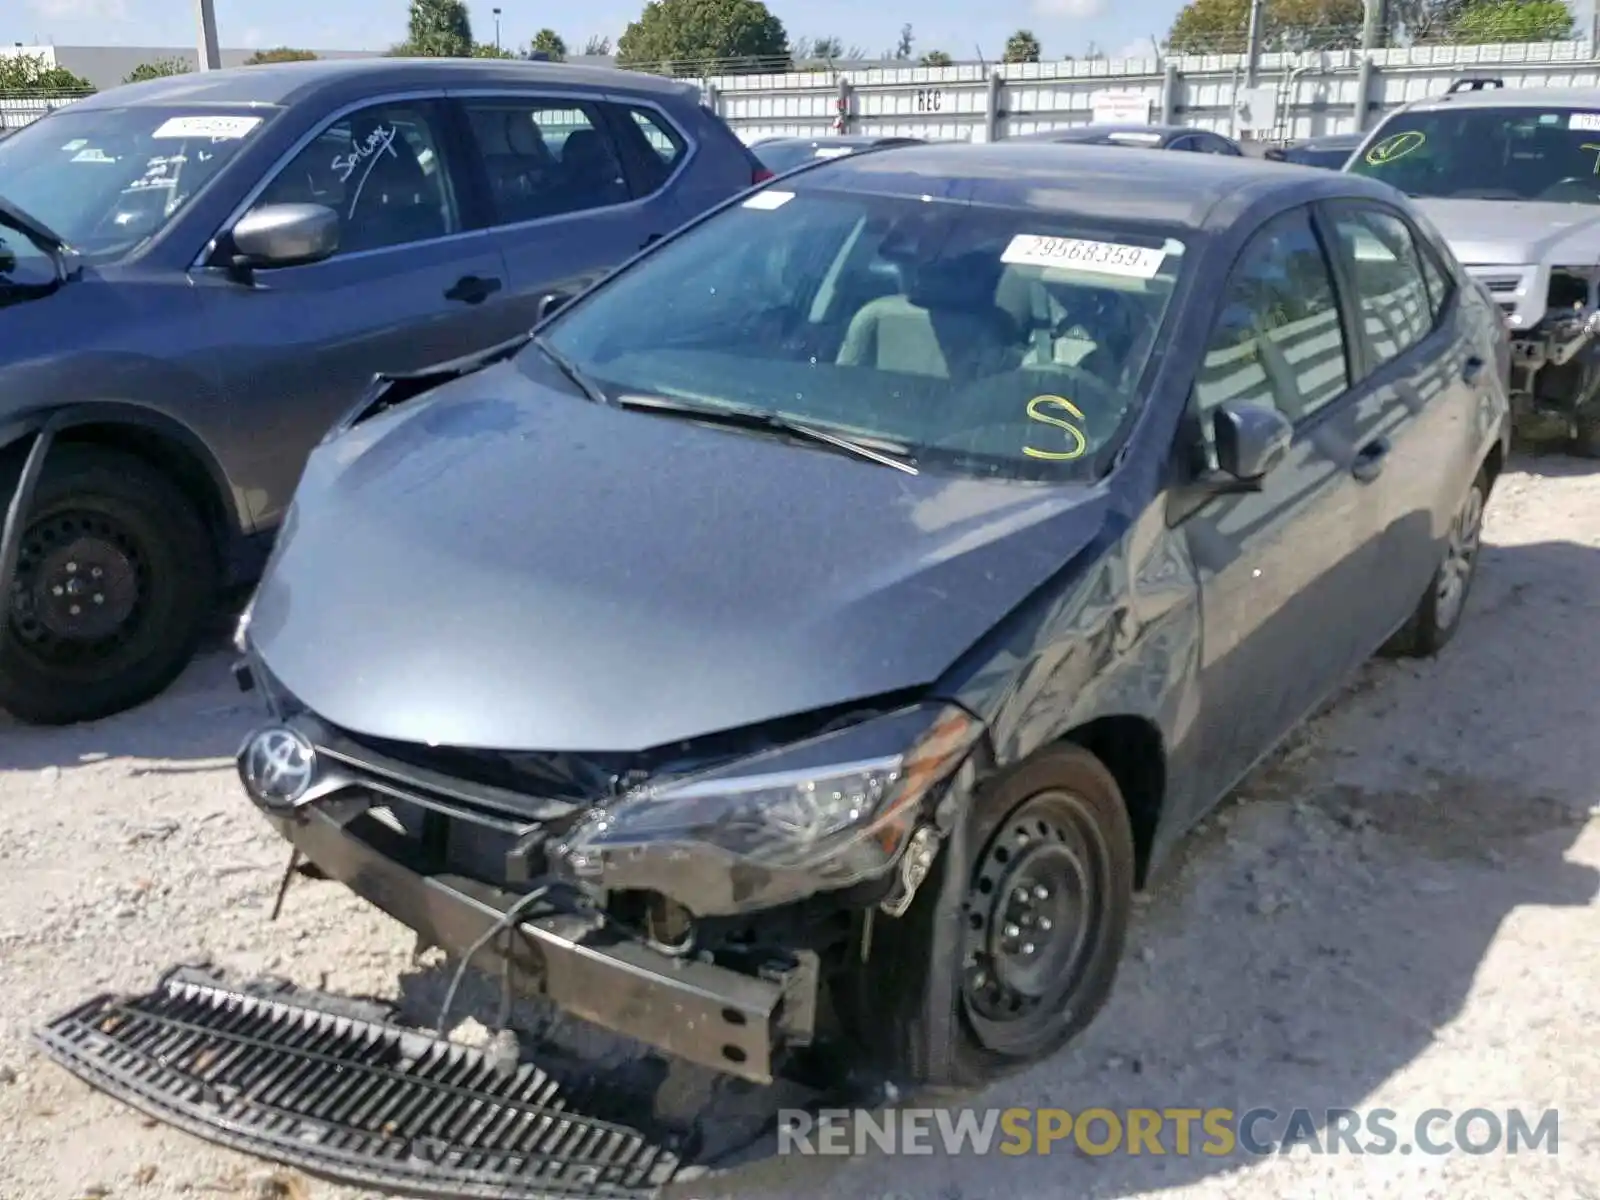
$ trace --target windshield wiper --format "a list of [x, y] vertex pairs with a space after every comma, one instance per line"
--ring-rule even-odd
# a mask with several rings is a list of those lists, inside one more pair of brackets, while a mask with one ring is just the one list
[[738, 428], [781, 433], [814, 443], [829, 446], [859, 458], [912, 475], [920, 474], [909, 447], [901, 443], [885, 439], [851, 437], [789, 418], [777, 412], [739, 406], [700, 403], [657, 395], [629, 394], [615, 397], [613, 403], [625, 408], [693, 419]]
[[603, 390], [583, 373], [565, 354], [555, 348], [544, 335], [534, 335], [530, 340], [571, 382], [581, 390], [588, 399], [596, 403], [607, 404], [611, 402]]

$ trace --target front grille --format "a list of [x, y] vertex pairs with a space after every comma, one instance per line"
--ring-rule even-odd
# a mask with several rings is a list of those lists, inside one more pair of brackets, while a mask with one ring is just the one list
[[634, 766], [631, 755], [582, 755], [558, 752], [522, 752], [434, 747], [340, 732], [347, 739], [395, 762], [471, 783], [536, 797], [584, 805], [600, 802], [615, 795], [618, 785]]
[[44, 1052], [78, 1077], [151, 1115], [216, 1143], [359, 1185], [431, 1197], [524, 1200], [652, 1196], [679, 1172], [681, 1161], [667, 1141], [584, 1112], [598, 1098], [578, 1096], [529, 1063], [501, 1074], [480, 1052], [390, 1024], [382, 1014], [314, 993], [233, 988], [197, 971], [178, 971], [144, 997], [99, 997], [51, 1022], [36, 1037]]

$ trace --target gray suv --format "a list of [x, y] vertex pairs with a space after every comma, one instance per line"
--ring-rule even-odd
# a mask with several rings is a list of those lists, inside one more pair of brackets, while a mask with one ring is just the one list
[[161, 691], [190, 659], [221, 587], [250, 585], [259, 573], [310, 450], [379, 373], [409, 372], [489, 348], [527, 331], [554, 296], [573, 294], [675, 227], [768, 174], [688, 84], [621, 71], [508, 61], [376, 59], [250, 67], [121, 87], [55, 111], [0, 143], [0, 514], [14, 495], [35, 438], [48, 423], [52, 439], [0, 553], [0, 707], [29, 722], [64, 723], [116, 713]]

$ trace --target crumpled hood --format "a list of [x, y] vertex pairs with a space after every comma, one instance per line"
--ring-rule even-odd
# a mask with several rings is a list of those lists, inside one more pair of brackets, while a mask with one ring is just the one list
[[587, 402], [535, 381], [543, 367], [512, 362], [488, 370], [364, 423], [314, 452], [253, 609], [249, 636], [271, 674], [312, 711], [357, 734], [421, 743], [507, 750], [633, 751], [931, 683], [986, 631], [1084, 548], [1100, 529], [1107, 501], [1100, 490], [908, 474], [810, 447]]
[[1468, 265], [1591, 265], [1600, 263], [1600, 206], [1573, 204], [1460, 199], [1423, 199], [1415, 202], [1443, 236], [1461, 262]]

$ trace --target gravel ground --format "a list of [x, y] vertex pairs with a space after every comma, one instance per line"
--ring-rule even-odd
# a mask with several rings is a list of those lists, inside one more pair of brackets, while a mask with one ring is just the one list
[[[1593, 641], [1600, 586], [1600, 472], [1557, 458], [1523, 461], [1506, 474], [1491, 506], [1482, 570], [1464, 632], [1439, 662], [1373, 666], [1200, 830], [1140, 910], [1129, 959], [1107, 1012], [1071, 1051], [992, 1087], [977, 1105], [1391, 1108], [1409, 1118], [1430, 1107], [1561, 1109], [1560, 1155], [1188, 1157], [874, 1158], [835, 1160], [762, 1157], [735, 1172], [682, 1187], [681, 1195], [781, 1198], [834, 1194], [873, 1200], [1170, 1196], [1209, 1200], [1381, 1196], [1600, 1200], [1600, 1055], [1588, 1031], [1600, 1015], [1600, 822], [1595, 822], [1600, 742], [1591, 742], [1600, 671]], [[144, 1120], [32, 1055], [26, 1040], [36, 1024], [95, 992], [148, 987], [165, 967], [206, 958], [241, 974], [272, 973], [348, 993], [398, 997], [402, 1010], [428, 1020], [440, 992], [441, 966], [413, 959], [406, 932], [331, 884], [297, 879], [282, 919], [266, 922], [286, 851], [237, 794], [230, 757], [257, 710], [231, 687], [221, 649], [203, 658], [170, 694], [135, 713], [87, 727], [44, 732], [0, 724], [0, 808], [11, 834], [0, 843], [0, 1154], [7, 1200], [169, 1200], [197, 1196], [353, 1200], [358, 1193], [288, 1175]], [[685, 1108], [706, 1100], [714, 1127], [731, 1145], [777, 1102], [686, 1077], [668, 1082]], [[615, 1064], [630, 1049], [561, 1027], [555, 1035]]]

